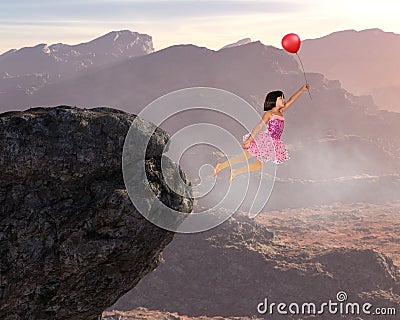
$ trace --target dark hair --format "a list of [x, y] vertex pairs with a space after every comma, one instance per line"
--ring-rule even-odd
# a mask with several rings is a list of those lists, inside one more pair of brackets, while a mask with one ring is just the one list
[[264, 111], [270, 110], [276, 106], [276, 102], [277, 98], [284, 96], [283, 92], [281, 91], [272, 91], [267, 94], [264, 105]]

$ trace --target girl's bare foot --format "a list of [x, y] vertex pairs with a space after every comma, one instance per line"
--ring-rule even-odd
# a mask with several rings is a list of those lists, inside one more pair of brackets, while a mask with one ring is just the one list
[[231, 174], [229, 180], [229, 182], [232, 182], [236, 175], [236, 173], [235, 169], [231, 169]]
[[216, 165], [215, 169], [214, 167], [214, 173], [213, 171], [212, 176], [216, 176], [220, 171], [221, 169], [220, 170], [221, 163], [218, 162]]

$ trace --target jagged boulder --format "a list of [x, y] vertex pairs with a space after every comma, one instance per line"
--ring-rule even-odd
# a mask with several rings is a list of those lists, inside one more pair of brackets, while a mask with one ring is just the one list
[[[0, 114], [0, 274], [0, 319], [99, 319], [103, 310], [136, 285], [146, 274], [155, 269], [162, 259], [161, 252], [173, 238], [174, 233], [158, 227], [147, 220], [136, 209], [129, 198], [124, 184], [121, 165], [124, 139], [136, 116], [118, 110], [107, 108], [82, 109], [74, 107], [61, 106], [53, 108], [33, 108], [20, 112], [9, 112]], [[146, 173], [154, 189], [166, 203], [183, 212], [191, 212], [193, 200], [190, 196], [181, 196], [169, 190], [160, 178], [160, 156], [169, 138], [169, 134], [158, 127], [151, 137], [145, 159]], [[146, 136], [155, 126], [144, 121], [136, 122], [138, 135]], [[168, 161], [170, 172], [175, 171], [186, 182], [186, 176], [174, 162]]]

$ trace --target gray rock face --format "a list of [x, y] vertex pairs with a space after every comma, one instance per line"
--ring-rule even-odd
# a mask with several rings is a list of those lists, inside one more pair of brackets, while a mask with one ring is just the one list
[[[11, 112], [0, 114], [0, 255], [0, 319], [99, 319], [103, 310], [114, 303], [118, 298], [133, 287], [162, 260], [161, 253], [165, 246], [173, 239], [174, 233], [160, 228], [149, 222], [136, 210], [128, 196], [122, 176], [121, 161], [125, 135], [136, 116], [118, 110], [107, 108], [82, 109], [62, 106], [54, 108], [34, 108], [21, 112]], [[191, 212], [193, 201], [191, 197], [182, 197], [170, 191], [160, 178], [160, 156], [169, 138], [168, 133], [158, 128], [151, 137], [145, 160], [146, 174], [152, 186], [167, 205], [178, 209], [182, 212]], [[137, 135], [145, 135], [153, 125], [143, 121], [138, 125]], [[186, 175], [171, 161], [168, 166], [175, 169], [186, 182]]]

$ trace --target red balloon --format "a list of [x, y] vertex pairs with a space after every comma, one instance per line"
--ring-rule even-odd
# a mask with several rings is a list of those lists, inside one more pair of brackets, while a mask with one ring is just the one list
[[289, 33], [282, 38], [282, 47], [287, 51], [291, 53], [297, 53], [298, 49], [299, 51], [301, 41], [298, 35], [293, 33]]

